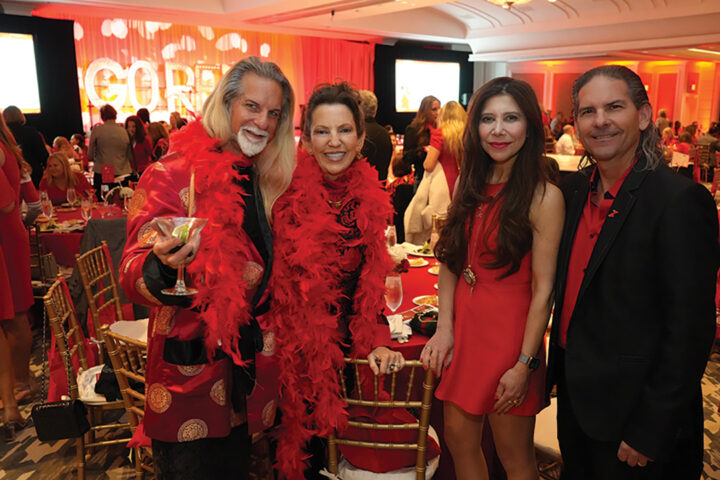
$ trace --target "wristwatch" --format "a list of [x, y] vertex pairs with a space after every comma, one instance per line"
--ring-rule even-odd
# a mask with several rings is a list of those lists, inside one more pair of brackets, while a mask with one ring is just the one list
[[528, 368], [532, 371], [536, 370], [539, 366], [540, 360], [539, 358], [530, 356], [520, 353], [518, 359], [519, 362], [524, 364], [528, 366]]

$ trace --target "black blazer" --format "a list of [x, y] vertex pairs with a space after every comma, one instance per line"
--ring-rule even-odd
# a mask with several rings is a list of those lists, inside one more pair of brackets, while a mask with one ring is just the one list
[[361, 152], [362, 156], [366, 157], [368, 162], [378, 173], [378, 180], [382, 181], [386, 180], [394, 148], [389, 133], [385, 128], [378, 124], [375, 118], [365, 118], [365, 128], [366, 138]]
[[[707, 189], [662, 166], [652, 171], [644, 170], [645, 162], [642, 157], [622, 185], [607, 217], [589, 261], [569, 325], [565, 355], [565, 377], [568, 394], [579, 424], [590, 437], [602, 441], [626, 441], [629, 445], [652, 459], [661, 459], [672, 447], [676, 438], [702, 438], [702, 409], [700, 383], [714, 337], [715, 325], [715, 285], [719, 259], [717, 210]], [[564, 178], [561, 187], [568, 207], [558, 260], [555, 306], [550, 348], [547, 394], [557, 380], [558, 336], [571, 248], [588, 194], [592, 166]]]

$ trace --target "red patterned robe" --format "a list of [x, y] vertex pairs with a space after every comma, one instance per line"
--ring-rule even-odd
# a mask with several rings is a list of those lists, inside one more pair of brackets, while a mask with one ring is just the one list
[[[207, 437], [226, 437], [233, 426], [248, 420], [250, 433], [273, 426], [277, 401], [277, 372], [274, 360], [274, 335], [265, 329], [262, 316], [257, 320], [264, 333], [264, 350], [256, 355], [257, 378], [256, 387], [248, 398], [246, 411], [234, 412], [231, 403], [231, 365], [244, 363], [237, 346], [239, 327], [248, 323], [251, 300], [262, 280], [265, 266], [262, 256], [242, 227], [245, 211], [244, 191], [237, 180], [247, 180], [235, 168], [252, 166], [252, 160], [220, 149], [218, 141], [209, 137], [198, 120], [176, 134], [169, 155], [148, 167], [142, 176], [132, 200], [128, 216], [127, 241], [120, 268], [120, 283], [131, 302], [152, 305], [149, 324], [144, 433], [151, 438], [166, 442], [185, 442]], [[166, 297], [158, 291], [174, 284], [174, 277], [165, 272], [152, 252], [155, 235], [152, 222], [158, 216], [187, 216], [191, 169], [195, 169], [196, 207], [190, 215], [210, 219], [201, 234], [200, 247], [194, 260], [186, 269], [186, 282], [201, 291], [191, 299], [193, 308], [176, 302], [190, 302], [185, 297]], [[167, 362], [166, 341], [169, 337], [174, 342], [195, 341], [195, 346], [204, 345], [212, 360], [207, 361], [207, 356], [190, 364], [178, 364]]]

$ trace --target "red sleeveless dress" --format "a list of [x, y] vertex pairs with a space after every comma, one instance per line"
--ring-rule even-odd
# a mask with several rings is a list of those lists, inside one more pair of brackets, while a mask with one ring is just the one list
[[[480, 415], [492, 412], [495, 401], [495, 393], [501, 376], [516, 364], [521, 349], [531, 297], [531, 253], [525, 255], [518, 271], [507, 277], [499, 279], [506, 269], [489, 269], [481, 267], [491, 259], [489, 252], [497, 243], [497, 229], [487, 232], [492, 226], [494, 217], [499, 214], [502, 197], [492, 207], [485, 205], [478, 208], [470, 237], [469, 262], [477, 278], [473, 290], [461, 276], [458, 281], [454, 297], [454, 355], [450, 366], [444, 371], [436, 393], [437, 399], [453, 402], [468, 413]], [[507, 413], [531, 417], [544, 408], [545, 360], [544, 342], [538, 356], [541, 360], [539, 368], [531, 373], [529, 388], [525, 401]], [[504, 184], [488, 185], [487, 194], [493, 196], [499, 193]]]

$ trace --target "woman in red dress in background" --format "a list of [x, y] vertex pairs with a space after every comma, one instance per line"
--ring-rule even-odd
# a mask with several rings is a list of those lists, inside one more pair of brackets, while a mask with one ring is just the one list
[[439, 115], [438, 128], [431, 131], [430, 142], [425, 160], [423, 164], [425, 171], [433, 172], [438, 162], [442, 166], [449, 189], [450, 198], [453, 197], [455, 185], [459, 174], [460, 163], [462, 159], [462, 139], [467, 118], [464, 108], [457, 102], [451, 101], [442, 107]]
[[[0, 245], [8, 275], [12, 297], [11, 305], [13, 310], [11, 318], [0, 318], [1, 337], [0, 344], [0, 371], [9, 376], [10, 386], [16, 382], [16, 390], [26, 390], [28, 394], [36, 390], [35, 382], [30, 379], [29, 366], [32, 338], [27, 312], [33, 302], [30, 268], [30, 250], [28, 233], [23, 225], [19, 209], [21, 184], [21, 152], [2, 118], [0, 118]], [[7, 394], [7, 377], [3, 391], [3, 435], [6, 440], [12, 440], [16, 431], [25, 427], [27, 423], [20, 415], [14, 393]]]
[[152, 146], [150, 138], [147, 134], [142, 120], [136, 116], [131, 116], [126, 119], [125, 127], [130, 137], [133, 148], [136, 169], [138, 174], [142, 174], [145, 169], [152, 163]]
[[481, 447], [483, 424], [486, 418], [490, 423], [498, 455], [510, 479], [538, 479], [533, 441], [535, 416], [544, 406], [545, 358], [542, 341], [550, 314], [557, 253], [564, 220], [564, 202], [560, 190], [550, 182], [551, 174], [544, 153], [544, 135], [539, 104], [531, 87], [525, 82], [508, 78], [497, 78], [485, 84], [472, 98], [464, 142], [464, 156], [459, 184], [435, 252], [441, 264], [439, 276], [439, 314], [437, 331], [424, 348], [421, 358], [442, 379], [435, 395], [444, 402], [445, 439], [452, 454], [458, 478], [488, 479], [488, 474]]
[[55, 152], [48, 157], [47, 166], [40, 182], [39, 190], [47, 192], [54, 206], [67, 202], [67, 191], [71, 188], [75, 189], [78, 200], [84, 192], [93, 191], [93, 188], [82, 173], [71, 170], [68, 159], [63, 152]]

